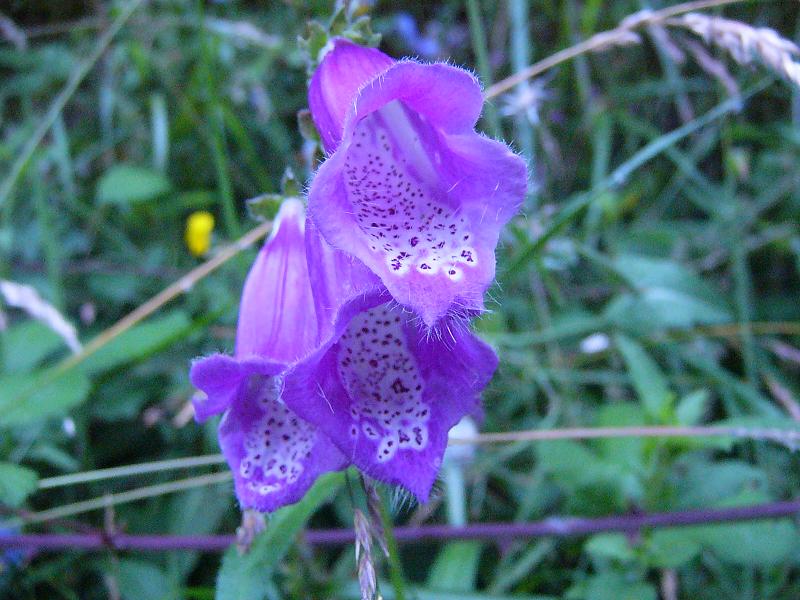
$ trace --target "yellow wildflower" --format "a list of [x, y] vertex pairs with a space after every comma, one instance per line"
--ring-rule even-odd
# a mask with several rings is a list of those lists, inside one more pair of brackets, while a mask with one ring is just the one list
[[195, 211], [187, 218], [184, 238], [187, 247], [192, 254], [198, 257], [207, 253], [211, 244], [211, 235], [213, 231], [215, 223], [214, 217], [209, 211]]

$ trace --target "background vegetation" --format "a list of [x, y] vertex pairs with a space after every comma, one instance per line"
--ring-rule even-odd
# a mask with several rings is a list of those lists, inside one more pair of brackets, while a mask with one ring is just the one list
[[[591, 516], [753, 504], [798, 496], [800, 470], [791, 433], [800, 414], [800, 169], [800, 95], [769, 67], [737, 65], [726, 51], [680, 28], [639, 30], [641, 38], [560, 64], [519, 92], [492, 99], [480, 127], [509, 141], [530, 160], [533, 185], [525, 209], [504, 232], [491, 313], [476, 325], [501, 354], [501, 367], [485, 397], [485, 432], [599, 426], [725, 424], [757, 430], [755, 435], [731, 438], [687, 437], [544, 441], [482, 446], [462, 465], [469, 522], [530, 521], [557, 515]], [[29, 285], [77, 326], [79, 340], [89, 341], [202, 261], [184, 243], [186, 220], [194, 211], [209, 210], [217, 218], [209, 256], [256, 225], [244, 200], [278, 191], [286, 166], [306, 182], [318, 156], [298, 132], [296, 113], [306, 105], [306, 58], [296, 40], [312, 17], [325, 22], [333, 12], [332, 2], [65, 1], [11, 0], [3, 5], [0, 48], [0, 279]], [[51, 479], [100, 468], [217, 453], [215, 422], [200, 427], [191, 420], [188, 360], [213, 350], [231, 350], [240, 287], [256, 249], [251, 248], [79, 363], [59, 336], [6, 299], [0, 345], [0, 536], [25, 531], [123, 530], [134, 533], [232, 533], [241, 520], [223, 466], [191, 468], [89, 482]], [[793, 519], [567, 538], [543, 538], [506, 542], [429, 542], [404, 547], [401, 553], [411, 598], [648, 599], [788, 599], [800, 597], [800, 545]], [[633, 12], [661, 5], [627, 0], [398, 2], [372, 6], [372, 28], [383, 34], [382, 49], [393, 55], [446, 60], [478, 70], [487, 84], [618, 23]], [[0, 559], [0, 593], [12, 598], [213, 598], [221, 554], [192, 552], [84, 552], [74, 549], [52, 553], [9, 550]], [[352, 525], [351, 497], [338, 479], [272, 524], [251, 565], [228, 553], [218, 592], [221, 598], [358, 598], [353, 550], [293, 544], [293, 534], [329, 493], [334, 496], [310, 521], [315, 528]], [[712, 12], [795, 37], [800, 15], [794, 2], [746, 2]], [[396, 502], [396, 522], [452, 522], [443, 491], [426, 507]], [[102, 496], [153, 485], [135, 503]], [[91, 498], [106, 509], [85, 512], [73, 503]]]

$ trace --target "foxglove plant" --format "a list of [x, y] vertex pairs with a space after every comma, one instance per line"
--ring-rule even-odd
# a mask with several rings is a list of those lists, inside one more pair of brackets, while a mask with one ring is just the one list
[[495, 251], [501, 227], [517, 212], [525, 195], [527, 179], [524, 161], [503, 144], [480, 135], [473, 129], [484, 105], [480, 85], [468, 71], [445, 64], [424, 64], [410, 60], [395, 61], [377, 50], [361, 47], [343, 39], [335, 39], [312, 77], [309, 92], [310, 110], [328, 157], [315, 176], [309, 192], [309, 214], [328, 244], [356, 257], [378, 275], [395, 301], [419, 314], [428, 328], [453, 310], [470, 315], [483, 310], [483, 295], [495, 277]]
[[368, 476], [384, 482], [401, 485], [425, 502], [441, 465], [449, 430], [464, 416], [479, 411], [479, 396], [497, 366], [493, 350], [470, 332], [468, 318], [483, 310], [483, 295], [494, 276], [496, 247], [501, 226], [517, 211], [526, 189], [525, 163], [502, 144], [484, 137], [473, 130], [482, 106], [481, 89], [472, 74], [448, 65], [393, 60], [379, 51], [336, 39], [312, 78], [308, 99], [328, 157], [314, 178], [309, 195], [309, 219], [303, 224], [303, 208], [296, 199], [283, 203], [274, 231], [249, 273], [243, 293], [234, 356], [215, 355], [196, 361], [190, 379], [207, 395], [195, 404], [198, 419], [225, 412], [219, 428], [220, 444], [233, 472], [241, 507], [269, 511], [300, 498], [319, 474], [354, 464]]

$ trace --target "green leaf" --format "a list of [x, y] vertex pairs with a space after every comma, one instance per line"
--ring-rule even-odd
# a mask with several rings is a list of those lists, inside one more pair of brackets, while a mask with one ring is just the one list
[[622, 573], [612, 571], [599, 573], [591, 576], [588, 580], [571, 588], [564, 597], [571, 600], [657, 600], [658, 596], [656, 589], [649, 584], [640, 581]]
[[263, 194], [254, 198], [247, 200], [246, 204], [249, 216], [256, 221], [271, 221], [276, 217], [280, 209], [281, 204], [285, 199], [285, 195], [281, 194]]
[[[167, 510], [168, 526], [168, 533], [175, 535], [203, 535], [213, 533], [234, 502], [229, 489], [223, 486], [209, 486], [179, 494], [169, 501]], [[195, 566], [200, 556], [199, 552], [184, 551], [166, 554], [166, 572], [175, 587], [182, 585]]]
[[118, 584], [123, 600], [166, 600], [174, 597], [169, 582], [164, 573], [157, 565], [151, 562], [139, 559], [130, 559], [126, 558], [120, 560], [118, 570]]
[[9, 426], [27, 424], [48, 417], [62, 415], [75, 406], [84, 402], [90, 392], [90, 383], [85, 374], [73, 370], [57, 375], [50, 370], [23, 375], [16, 374], [0, 377], [0, 388], [5, 393], [0, 402], [0, 426]]
[[[446, 592], [441, 590], [412, 586], [408, 586], [406, 598], [416, 600], [559, 600], [557, 596], [545, 595], [514, 594], [505, 595], [482, 592]], [[330, 598], [353, 600], [361, 600], [362, 596], [357, 582], [352, 582], [341, 589], [339, 594]], [[380, 580], [379, 585], [381, 598], [385, 600], [395, 600], [396, 596], [391, 584]]]
[[687, 563], [700, 553], [701, 545], [692, 532], [684, 528], [675, 528], [673, 529], [659, 529], [654, 531], [646, 538], [645, 547], [645, 552], [648, 562], [652, 567], [670, 569], [679, 568]]
[[120, 164], [112, 167], [102, 175], [98, 182], [96, 190], [97, 199], [100, 204], [128, 205], [151, 200], [168, 193], [171, 189], [170, 181], [160, 172], [145, 168], [132, 165]]
[[31, 447], [27, 455], [27, 459], [33, 462], [41, 462], [60, 471], [69, 472], [74, 472], [79, 470], [81, 464], [78, 460], [63, 449], [49, 442], [53, 440], [42, 440]]
[[10, 372], [28, 372], [39, 364], [49, 355], [64, 347], [64, 342], [61, 337], [46, 326], [37, 321], [30, 320], [16, 324], [0, 334], [0, 339], [3, 347], [2, 360], [5, 371]]
[[473, 541], [458, 541], [446, 544], [438, 554], [428, 575], [427, 584], [429, 588], [450, 592], [468, 592], [474, 590], [478, 564], [483, 544]]
[[[783, 564], [798, 548], [797, 529], [789, 518], [728, 524], [715, 524], [690, 528], [690, 533], [699, 543], [713, 551], [722, 560], [729, 563], [746, 566], [770, 566]], [[766, 494], [747, 490], [738, 496], [717, 504], [718, 507], [746, 506], [771, 501]]]
[[644, 333], [664, 327], [687, 327], [697, 324], [711, 324], [731, 321], [733, 317], [724, 297], [708, 284], [683, 266], [672, 261], [632, 255], [624, 255], [615, 259], [609, 266], [629, 283], [636, 292], [623, 294], [611, 301], [606, 309], [606, 317], [622, 329]]
[[169, 202], [165, 203], [159, 205], [159, 214], [164, 218], [168, 217], [185, 216], [188, 211], [194, 211], [204, 209], [210, 210], [214, 208], [218, 201], [215, 193], [209, 190], [199, 188], [196, 189], [177, 192], [170, 196]]
[[147, 282], [139, 275], [121, 272], [117, 273], [109, 272], [105, 273], [92, 273], [87, 278], [88, 292], [100, 303], [123, 304], [135, 302], [140, 296], [143, 287]]
[[[644, 450], [646, 445], [644, 439], [639, 437], [629, 437], [627, 438], [602, 438], [595, 441], [594, 445], [603, 458], [630, 473], [640, 476], [645, 472], [645, 461]], [[597, 425], [601, 427], [630, 427], [639, 426], [645, 421], [644, 412], [641, 406], [632, 402], [623, 402], [604, 406], [598, 410], [597, 419]]]
[[750, 413], [757, 413], [762, 416], [777, 417], [783, 414], [776, 406], [774, 402], [768, 399], [759, 392], [759, 388], [741, 380], [719, 365], [706, 354], [702, 354], [696, 351], [679, 351], [681, 357], [691, 366], [696, 369], [710, 381], [720, 387], [731, 391], [742, 400], [742, 409]]
[[762, 470], [745, 462], [731, 460], [711, 463], [701, 460], [695, 455], [687, 455], [683, 461], [677, 465], [675, 470], [678, 477], [676, 491], [679, 502], [678, 508], [697, 508], [716, 505], [721, 502], [736, 496], [747, 490], [766, 490], [768, 483], [767, 474]]
[[675, 408], [675, 416], [681, 425], [697, 425], [704, 417], [708, 408], [708, 402], [710, 398], [708, 390], [697, 390], [683, 397]]
[[638, 477], [625, 466], [603, 459], [579, 443], [567, 440], [559, 440], [541, 444], [536, 447], [537, 456], [543, 471], [549, 474], [556, 482], [567, 490], [573, 509], [579, 512], [599, 514], [610, 509], [623, 508], [629, 501], [640, 499], [643, 493]]
[[615, 342], [622, 355], [638, 396], [649, 415], [659, 421], [663, 421], [667, 415], [672, 397], [666, 377], [657, 364], [639, 343], [624, 335], [620, 334], [615, 336]]
[[600, 479], [604, 479], [606, 469], [602, 462], [595, 454], [579, 443], [568, 440], [560, 440], [538, 445], [536, 451], [541, 467], [557, 481], [563, 485], [573, 488], [592, 483]]
[[636, 558], [636, 554], [625, 534], [612, 533], [593, 535], [584, 545], [584, 550], [596, 558], [600, 558], [611, 559], [623, 562], [634, 560]]
[[127, 377], [122, 373], [102, 383], [102, 392], [93, 399], [90, 406], [91, 416], [95, 419], [108, 422], [134, 420], [140, 415], [149, 398], [149, 390], [134, 379]]
[[490, 592], [495, 593], [505, 592], [529, 578], [537, 571], [536, 567], [552, 554], [555, 544], [553, 540], [544, 539], [529, 545], [518, 555], [506, 555], [501, 561], [496, 571], [495, 577], [488, 588]]
[[718, 309], [728, 311], [724, 297], [711, 286], [687, 268], [671, 260], [629, 254], [617, 257], [613, 262], [614, 269], [629, 281], [634, 288], [640, 291], [645, 291], [649, 289], [667, 289], [695, 299], [709, 305], [716, 306]]
[[731, 313], [725, 308], [702, 300], [678, 290], [660, 287], [654, 287], [643, 290], [640, 295], [641, 302], [646, 309], [650, 310], [652, 315], [657, 315], [668, 326], [689, 326], [695, 324], [706, 324], [725, 323], [730, 321], [732, 317]]
[[125, 332], [110, 342], [96, 353], [90, 356], [82, 363], [80, 368], [85, 372], [94, 373], [105, 371], [121, 365], [145, 358], [181, 338], [191, 328], [191, 323], [187, 315], [182, 311], [174, 311], [160, 317], [138, 325]]
[[265, 596], [265, 590], [275, 568], [294, 542], [297, 535], [311, 516], [344, 482], [344, 473], [332, 473], [321, 477], [300, 502], [282, 509], [273, 514], [269, 520], [266, 531], [258, 536], [249, 551], [240, 556], [235, 546], [228, 549], [223, 558], [217, 581], [216, 600], [262, 600]]
[[0, 462], [0, 504], [4, 504], [12, 507], [19, 507], [29, 495], [37, 489], [38, 477], [35, 471], [18, 465], [6, 462]]
[[752, 522], [724, 525], [710, 525], [694, 532], [699, 542], [713, 551], [722, 561], [744, 566], [772, 566], [784, 564], [797, 549], [797, 529], [787, 518], [777, 521]]

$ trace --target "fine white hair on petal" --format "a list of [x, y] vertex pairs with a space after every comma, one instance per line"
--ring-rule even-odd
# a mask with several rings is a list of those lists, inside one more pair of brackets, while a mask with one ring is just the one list
[[23, 310], [33, 318], [41, 322], [61, 337], [73, 353], [77, 353], [82, 350], [82, 346], [77, 336], [76, 328], [53, 306], [44, 300], [33, 287], [7, 280], [0, 280], [0, 293], [8, 306]]

